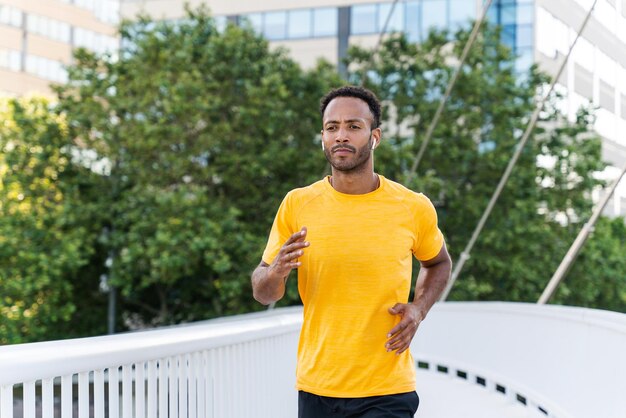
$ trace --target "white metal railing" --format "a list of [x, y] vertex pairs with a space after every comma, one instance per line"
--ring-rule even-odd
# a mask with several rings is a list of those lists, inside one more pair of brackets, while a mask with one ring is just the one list
[[[273, 311], [157, 330], [100, 337], [0, 347], [0, 418], [24, 417], [135, 418], [151, 417], [192, 418], [291, 418], [296, 416], [295, 359], [302, 313], [301, 308], [281, 308]], [[512, 303], [475, 303], [448, 302], [437, 304], [420, 327], [411, 348], [418, 367], [505, 396], [512, 403], [525, 406], [531, 416], [562, 418], [626, 418], [626, 315], [589, 309]], [[448, 392], [428, 401], [432, 405], [453, 399], [454, 393]], [[432, 417], [450, 417], [440, 414]]]
[[[607, 311], [551, 305], [493, 302], [447, 302], [437, 305], [421, 325], [413, 342], [412, 351], [416, 361], [428, 362], [430, 372], [440, 373], [438, 365], [448, 369], [448, 373], [459, 380], [476, 385], [484, 382], [485, 389], [497, 392], [507, 391], [503, 395], [545, 416], [564, 418], [626, 418], [626, 315]], [[468, 379], [456, 375], [459, 371], [467, 373]], [[478, 383], [476, 377], [482, 377]]]
[[[61, 416], [71, 418], [77, 397], [78, 418], [163, 417], [177, 418], [292, 417], [296, 415], [297, 399], [295, 389], [295, 360], [298, 335], [301, 324], [301, 309], [288, 308], [265, 314], [250, 314], [223, 320], [157, 330], [100, 337], [0, 347], [0, 418], [12, 418], [18, 405], [23, 405], [24, 418]], [[36, 410], [36, 397], [41, 400], [41, 416]]]

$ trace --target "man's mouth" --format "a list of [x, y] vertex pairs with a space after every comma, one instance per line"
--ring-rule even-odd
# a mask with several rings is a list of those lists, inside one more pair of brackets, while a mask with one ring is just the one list
[[347, 147], [335, 147], [337, 148], [333, 148], [332, 152], [334, 153], [341, 154], [349, 153], [353, 153], [356, 151], [352, 149]]

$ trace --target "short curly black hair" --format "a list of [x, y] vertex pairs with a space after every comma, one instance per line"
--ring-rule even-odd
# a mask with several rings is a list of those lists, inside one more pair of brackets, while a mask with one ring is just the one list
[[349, 85], [338, 88], [332, 90], [320, 99], [320, 112], [323, 118], [325, 110], [330, 102], [337, 97], [352, 97], [360, 99], [366, 102], [373, 116], [372, 129], [378, 128], [380, 125], [381, 111], [381, 105], [379, 100], [374, 93], [369, 90], [362, 87]]

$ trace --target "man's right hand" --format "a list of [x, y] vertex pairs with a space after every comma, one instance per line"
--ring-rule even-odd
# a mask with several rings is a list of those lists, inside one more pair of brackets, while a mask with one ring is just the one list
[[301, 263], [298, 258], [304, 254], [304, 249], [310, 245], [309, 241], [305, 241], [307, 230], [305, 226], [300, 230], [287, 239], [270, 265], [262, 261], [252, 274], [253, 297], [262, 304], [268, 305], [279, 300], [283, 297], [285, 290], [285, 284], [288, 276], [292, 269], [300, 267]]
[[303, 255], [304, 249], [311, 244], [305, 240], [307, 232], [306, 226], [301, 229], [290, 237], [286, 241], [271, 264], [268, 267], [268, 275], [281, 277], [285, 282], [292, 269], [297, 268], [302, 264], [298, 259], [298, 258]]

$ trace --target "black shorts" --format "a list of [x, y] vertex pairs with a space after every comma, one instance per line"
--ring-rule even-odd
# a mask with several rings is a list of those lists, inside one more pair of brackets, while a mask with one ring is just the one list
[[419, 406], [419, 397], [415, 391], [406, 393], [358, 398], [335, 398], [315, 395], [304, 391], [300, 391], [298, 401], [298, 418], [413, 418]]

